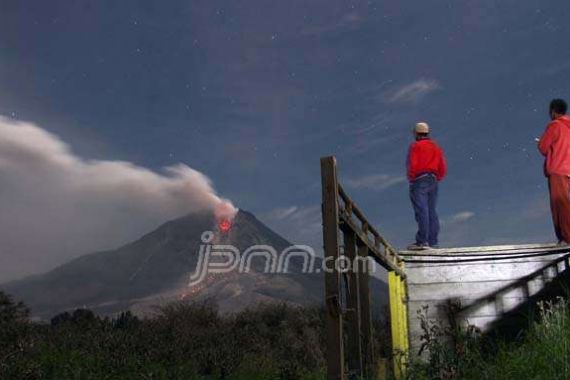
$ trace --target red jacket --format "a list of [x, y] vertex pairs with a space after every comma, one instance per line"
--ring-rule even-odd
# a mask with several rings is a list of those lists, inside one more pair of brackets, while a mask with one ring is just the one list
[[548, 176], [552, 174], [565, 175], [570, 175], [570, 117], [565, 115], [549, 123], [538, 145], [539, 150], [545, 157], [545, 175]]
[[445, 158], [442, 150], [435, 142], [428, 138], [424, 138], [413, 143], [410, 146], [407, 163], [407, 173], [409, 181], [413, 181], [420, 175], [426, 173], [434, 173], [438, 181], [440, 181], [446, 176], [447, 168]]

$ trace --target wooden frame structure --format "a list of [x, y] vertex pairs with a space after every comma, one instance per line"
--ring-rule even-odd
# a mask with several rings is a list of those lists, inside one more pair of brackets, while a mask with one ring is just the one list
[[[327, 310], [326, 325], [327, 353], [327, 379], [336, 380], [359, 378], [371, 379], [375, 376], [376, 366], [372, 336], [368, 257], [372, 258], [389, 272], [390, 314], [394, 372], [397, 378], [402, 378], [408, 348], [406, 286], [403, 260], [394, 249], [367, 220], [364, 214], [349, 197], [338, 181], [336, 159], [332, 156], [321, 158], [323, 238], [325, 259], [325, 298]], [[341, 236], [343, 251], [341, 255]]]

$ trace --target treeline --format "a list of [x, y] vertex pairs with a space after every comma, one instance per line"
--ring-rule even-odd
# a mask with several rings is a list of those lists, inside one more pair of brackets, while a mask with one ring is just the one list
[[[325, 359], [324, 309], [316, 307], [296, 307], [283, 304], [264, 304], [233, 314], [220, 314], [212, 303], [173, 303], [157, 309], [156, 315], [151, 318], [139, 319], [128, 311], [114, 318], [101, 318], [89, 310], [81, 309], [60, 314], [52, 318], [51, 323], [32, 323], [29, 318], [29, 311], [24, 304], [16, 302], [0, 291], [0, 379], [98, 379], [292, 379], [324, 379]], [[387, 338], [377, 338], [385, 343]]]
[[[0, 380], [52, 379], [56, 380], [79, 379], [83, 380], [118, 379], [248, 379], [325, 379], [325, 313], [321, 308], [303, 308], [286, 305], [264, 304], [233, 314], [220, 314], [212, 304], [173, 303], [158, 309], [154, 317], [141, 319], [126, 311], [115, 318], [101, 318], [85, 308], [57, 315], [48, 323], [34, 323], [26, 306], [0, 291]], [[422, 324], [425, 328], [423, 340], [429, 353], [426, 361], [412, 362], [407, 371], [407, 379], [445, 380], [476, 379], [569, 379], [570, 374], [570, 307], [566, 299], [541, 304], [538, 321], [529, 321], [529, 328], [518, 341], [510, 342], [483, 339], [473, 328], [452, 328], [431, 324], [424, 315]], [[374, 339], [377, 358], [389, 356], [389, 339], [386, 326], [376, 320], [374, 328]]]
[[29, 311], [24, 304], [16, 302], [0, 291], [0, 379], [205, 379], [261, 379], [280, 378], [285, 379], [320, 378], [325, 365], [324, 358], [323, 311], [318, 308], [301, 308], [284, 305], [262, 305], [234, 314], [220, 314], [212, 304], [173, 303], [159, 309], [155, 317], [140, 319], [128, 312], [111, 319], [98, 317], [92, 311], [81, 309], [55, 316], [49, 324], [33, 323], [29, 321]]

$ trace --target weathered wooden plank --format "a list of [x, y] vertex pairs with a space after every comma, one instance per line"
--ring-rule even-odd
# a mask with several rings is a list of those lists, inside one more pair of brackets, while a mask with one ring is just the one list
[[[360, 304], [359, 275], [358, 268], [354, 268], [351, 264], [348, 275], [347, 313], [346, 311], [347, 327], [346, 335], [347, 337], [347, 357], [349, 378], [361, 378], [363, 374], [361, 336], [361, 331], [360, 324], [361, 320], [360, 311]], [[354, 232], [346, 228], [343, 232], [344, 252], [345, 256], [349, 259], [351, 263], [355, 263], [356, 251], [356, 238]]]
[[364, 232], [358, 228], [348, 215], [344, 214], [340, 214], [339, 216], [344, 225], [352, 230], [357, 236], [360, 241], [364, 244], [366, 244], [369, 250], [369, 256], [373, 258], [379, 265], [383, 266], [386, 270], [390, 271], [394, 271], [398, 273], [401, 277], [405, 278], [406, 274], [399, 268], [395, 260], [387, 256], [387, 255], [380, 251], [379, 246], [369, 240]]
[[[420, 338], [422, 334], [421, 324], [416, 311], [428, 304], [428, 319], [446, 325], [448, 320], [446, 303], [450, 300], [460, 300], [461, 310], [456, 317], [459, 322], [475, 326], [485, 332], [507, 313], [526, 303], [531, 296], [535, 295], [560, 274], [568, 270], [568, 251], [570, 247], [556, 247], [550, 244], [544, 245], [530, 245], [479, 247], [437, 250], [444, 256], [425, 256], [416, 253], [412, 256], [405, 256], [405, 259], [433, 260], [435, 263], [406, 263], [409, 300], [408, 304], [411, 353], [416, 355], [421, 345]], [[508, 257], [504, 260], [493, 260], [473, 262], [458, 262], [459, 260], [470, 259], [478, 252], [483, 254], [479, 258], [495, 259], [499, 257]], [[529, 254], [535, 256], [517, 257], [522, 254]], [[435, 251], [428, 251], [429, 255]]]
[[[492, 324], [498, 320], [496, 316], [491, 317], [472, 317], [459, 323], [465, 327], [470, 326], [476, 327], [482, 332], [487, 332], [494, 325]], [[419, 322], [411, 322], [410, 325], [411, 330], [410, 337], [410, 354], [416, 356], [419, 352], [423, 342], [422, 339], [423, 331], [421, 330]], [[443, 322], [443, 325], [447, 325], [447, 321], [443, 321], [439, 318], [428, 318], [429, 323], [439, 323]], [[421, 356], [425, 358], [426, 352]]]
[[[488, 332], [493, 325], [498, 320], [497, 316], [474, 316], [466, 319], [460, 322], [464, 327], [471, 326], [477, 327], [482, 333]], [[417, 355], [422, 343], [421, 337], [423, 334], [420, 327], [420, 324], [416, 322], [411, 322], [410, 327], [413, 331], [410, 335], [410, 351], [412, 355]], [[440, 323], [440, 318], [428, 318], [429, 321], [433, 323]]]
[[[370, 292], [369, 288], [370, 274], [369, 276], [370, 267], [367, 261], [358, 261], [359, 281], [359, 298], [361, 310], [360, 316], [361, 318], [361, 325], [363, 362], [364, 376], [368, 379], [373, 377], [375, 365], [374, 350], [372, 337], [371, 310]], [[363, 258], [368, 256], [368, 247], [364, 244], [357, 242], [357, 253], [359, 257]]]
[[531, 262], [504, 263], [499, 264], [493, 263], [474, 265], [438, 266], [434, 266], [418, 268], [407, 268], [407, 272], [410, 277], [408, 284], [413, 285], [437, 283], [462, 282], [470, 282], [503, 281], [501, 280], [515, 281], [522, 279], [532, 273], [544, 270], [544, 276], [554, 277], [564, 269], [564, 264], [560, 262], [558, 271], [552, 261]]
[[354, 214], [360, 221], [362, 224], [367, 226], [367, 233], [370, 233], [378, 240], [389, 250], [394, 253], [398, 252], [374, 227], [367, 219], [363, 212], [359, 208], [349, 197], [340, 184], [339, 184], [338, 188], [339, 194], [342, 198], [345, 203], [347, 203]]
[[477, 327], [483, 332], [487, 332], [499, 319], [495, 316], [470, 316], [462, 323], [466, 326], [468, 325]]
[[[500, 297], [492, 300], [482, 302], [476, 299], [464, 299], [462, 303], [463, 307], [470, 307], [468, 315], [471, 316], [501, 316], [503, 313], [511, 311], [528, 301], [528, 298], [524, 297]], [[410, 320], [417, 319], [417, 310], [423, 310], [423, 306], [428, 306], [427, 316], [430, 317], [435, 318], [443, 316], [446, 312], [446, 306], [437, 300], [409, 301], [408, 305], [411, 317]], [[463, 317], [462, 312], [458, 316]]]
[[552, 255], [540, 256], [531, 257], [533, 256], [514, 258], [508, 256], [508, 259], [483, 261], [475, 261], [455, 260], [448, 258], [436, 258], [437, 261], [432, 263], [422, 263], [406, 262], [406, 267], [413, 269], [436, 267], [453, 266], [461, 265], [462, 266], [475, 266], [483, 264], [512, 264], [524, 262], [544, 262], [549, 263], [563, 258], [569, 256], [566, 253]]
[[515, 286], [516, 282], [507, 280], [475, 282], [455, 282], [445, 283], [423, 284], [419, 285], [411, 284], [408, 285], [409, 295], [410, 300], [416, 301], [423, 300], [438, 300], [442, 301], [455, 298], [481, 299], [492, 295], [498, 291], [502, 297], [519, 297], [527, 294], [531, 296], [537, 293], [548, 283], [554, 279], [554, 277], [539, 277], [529, 281], [524, 282]]
[[[408, 289], [406, 280], [401, 278], [400, 280], [402, 304], [402, 310], [401, 314], [402, 322], [402, 338], [404, 349], [404, 355], [402, 359], [406, 367], [409, 360], [409, 323], [408, 306], [407, 308], [408, 300]], [[402, 262], [402, 269], [404, 269], [404, 265]]]
[[540, 257], [523, 257], [516, 259], [509, 257], [509, 259], [489, 261], [473, 261], [455, 260], [448, 258], [436, 259], [438, 261], [434, 263], [422, 263], [406, 262], [406, 265], [412, 269], [421, 268], [453, 266], [475, 266], [483, 264], [514, 264], [524, 262], [536, 262], [538, 263], [543, 262], [548, 263], [560, 258], [565, 257], [564, 254], [552, 255]]
[[404, 351], [404, 343], [402, 340], [402, 332], [404, 328], [401, 317], [402, 309], [403, 305], [402, 304], [401, 281], [396, 272], [392, 271], [388, 274], [390, 313], [392, 348], [394, 354], [393, 363], [393, 368], [396, 379], [401, 379], [403, 367], [401, 361], [401, 352]]
[[407, 255], [416, 255], [424, 253], [435, 254], [445, 254], [450, 253], [459, 255], [463, 253], [469, 254], [470, 253], [477, 253], [486, 252], [499, 254], [508, 252], [513, 253], [524, 253], [525, 250], [557, 250], [566, 252], [570, 252], [570, 246], [559, 246], [553, 243], [547, 243], [545, 244], [535, 244], [513, 245], [480, 246], [474, 247], [445, 248], [435, 249], [431, 249], [427, 251], [414, 251], [400, 250], [399, 253]]
[[[340, 291], [341, 275], [334, 264], [331, 270], [325, 272], [325, 299], [327, 307], [326, 320], [327, 352], [327, 379], [332, 380], [345, 380], [342, 315]], [[336, 161], [334, 157], [325, 157], [321, 159], [322, 194], [323, 238], [325, 259], [330, 259], [333, 264], [339, 259], [338, 215], [338, 187], [336, 167]]]

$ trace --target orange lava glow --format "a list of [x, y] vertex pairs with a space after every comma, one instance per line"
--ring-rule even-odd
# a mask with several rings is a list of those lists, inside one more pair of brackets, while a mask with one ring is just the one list
[[231, 229], [232, 225], [231, 221], [227, 219], [223, 219], [219, 221], [218, 226], [219, 228], [222, 233], [227, 233]]

